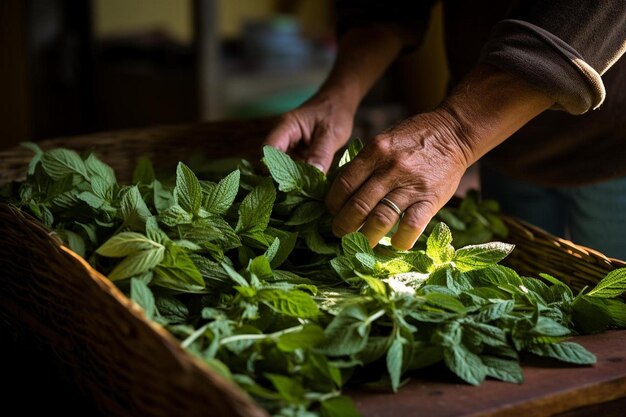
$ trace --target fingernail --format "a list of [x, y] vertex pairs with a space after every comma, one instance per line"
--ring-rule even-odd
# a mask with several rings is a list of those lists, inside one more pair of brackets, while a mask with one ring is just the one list
[[311, 165], [315, 167], [319, 170], [323, 172], [324, 172], [324, 168], [321, 164], [314, 162], [307, 162]]

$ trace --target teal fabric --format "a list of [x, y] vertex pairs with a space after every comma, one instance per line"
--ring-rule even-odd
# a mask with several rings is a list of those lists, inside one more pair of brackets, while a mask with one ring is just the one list
[[595, 249], [610, 257], [626, 260], [626, 177], [606, 181], [591, 185], [572, 187], [544, 187], [535, 185], [509, 177], [481, 164], [481, 191], [484, 198], [499, 200], [503, 212], [527, 221], [555, 235], [567, 238], [578, 244]]

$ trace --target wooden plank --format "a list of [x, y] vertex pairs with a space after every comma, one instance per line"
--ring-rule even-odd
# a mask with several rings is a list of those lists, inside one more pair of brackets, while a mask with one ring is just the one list
[[365, 417], [422, 417], [496, 417], [513, 416], [536, 417], [551, 416], [563, 413], [567, 416], [588, 415], [588, 411], [603, 414], [602, 410], [615, 412], [616, 408], [624, 404], [626, 396], [626, 331], [610, 331], [598, 335], [577, 337], [571, 340], [581, 343], [598, 357], [597, 365], [587, 367], [571, 366], [538, 358], [529, 358], [524, 365], [525, 383], [518, 385], [489, 380], [477, 387], [462, 384], [447, 372], [438, 371], [433, 375], [416, 376], [396, 394], [361, 390], [350, 392], [357, 406]]

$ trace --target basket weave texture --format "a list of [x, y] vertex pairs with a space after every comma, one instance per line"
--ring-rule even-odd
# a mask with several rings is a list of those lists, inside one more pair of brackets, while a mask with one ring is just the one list
[[[184, 351], [176, 340], [162, 328], [148, 321], [138, 307], [81, 258], [62, 245], [58, 238], [34, 219], [7, 205], [0, 204], [0, 321], [14, 331], [36, 336], [43, 347], [53, 351], [75, 382], [92, 396], [104, 414], [115, 416], [229, 416], [254, 417], [267, 415], [240, 390]], [[38, 143], [43, 148], [63, 147], [79, 150], [93, 149], [99, 157], [115, 169], [120, 181], [129, 180], [137, 159], [147, 155], [158, 168], [170, 168], [199, 150], [214, 157], [237, 156], [256, 157], [261, 141], [275, 121], [268, 119], [259, 121], [206, 123], [189, 126], [170, 126], [50, 140]], [[613, 269], [626, 266], [626, 262], [609, 258], [596, 251], [582, 247], [513, 218], [504, 217], [510, 232], [508, 240], [517, 245], [507, 261], [521, 273], [534, 277], [540, 272], [549, 273], [565, 281], [575, 290], [592, 285]], [[22, 147], [0, 152], [0, 183], [23, 179], [32, 152]]]

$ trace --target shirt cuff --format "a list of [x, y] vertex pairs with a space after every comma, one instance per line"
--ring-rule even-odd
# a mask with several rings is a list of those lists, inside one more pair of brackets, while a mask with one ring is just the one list
[[482, 50], [480, 62], [490, 64], [520, 77], [555, 101], [553, 109], [566, 111], [572, 114], [583, 114], [589, 110], [598, 108], [604, 100], [606, 93], [601, 77], [597, 71], [589, 65], [577, 51], [558, 37], [543, 29], [527, 22], [516, 20], [504, 20], [495, 25], [489, 39]]

